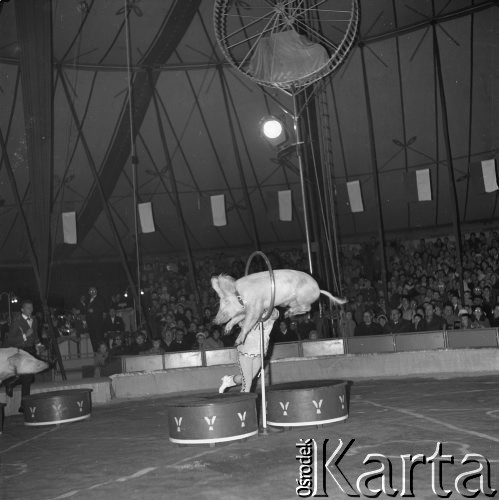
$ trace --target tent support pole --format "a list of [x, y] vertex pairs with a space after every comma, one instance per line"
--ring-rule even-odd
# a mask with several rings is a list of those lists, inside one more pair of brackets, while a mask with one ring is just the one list
[[[92, 156], [87, 142], [82, 130], [81, 124], [78, 117], [69, 91], [68, 86], [60, 66], [57, 66], [57, 70], [64, 89], [65, 96], [67, 101], [83, 147], [101, 200], [107, 219], [114, 237], [115, 242], [120, 258], [124, 270], [135, 302], [138, 308], [142, 308], [140, 296], [128, 265], [125, 251], [119, 235], [107, 200], [103, 191], [96, 165]], [[140, 316], [143, 317], [142, 313]]]
[[445, 148], [446, 152], [450, 195], [452, 206], [452, 218], [457, 255], [457, 262], [459, 278], [459, 291], [462, 302], [464, 300], [463, 266], [462, 263], [462, 240], [458, 198], [456, 188], [450, 138], [447, 109], [445, 91], [441, 63], [439, 47], [435, 23], [432, 27], [433, 35], [433, 44], [434, 60], [439, 90], [442, 119], [442, 124]]
[[[199, 314], [201, 314], [201, 301], [197, 282], [193, 256], [184, 216], [180, 201], [174, 168], [167, 142], [164, 128], [160, 113], [157, 97], [154, 85], [155, 80], [153, 79], [151, 69], [148, 73], [152, 94], [152, 98], [156, 116], [160, 138], [162, 143], [164, 153], [166, 160], [167, 167], [170, 171], [172, 184], [173, 189], [177, 216], [182, 233], [188, 264], [191, 286], [194, 293]], [[161, 173], [158, 178], [167, 193], [168, 189]]]
[[261, 250], [261, 246], [257, 226], [252, 204], [251, 201], [248, 188], [245, 177], [241, 158], [238, 147], [237, 139], [235, 134], [233, 122], [229, 106], [227, 91], [227, 84], [222, 66], [218, 66], [218, 72], [222, 91], [227, 118], [229, 123], [229, 127], [234, 154], [236, 161], [244, 194], [246, 204], [250, 217], [253, 236], [253, 242], [256, 250]]
[[133, 70], [131, 60], [131, 40], [129, 15], [130, 9], [129, 4], [129, 0], [125, 0], [124, 12], [125, 20], [125, 31], [127, 70], [128, 96], [129, 127], [130, 137], [131, 175], [132, 180], [133, 198], [134, 228], [135, 242], [136, 272], [136, 285], [139, 298], [138, 309], [136, 305], [135, 315], [138, 316], [138, 326], [142, 325], [143, 318], [142, 315], [142, 308], [140, 303], [141, 291], [141, 273], [139, 220], [138, 207], [138, 158], [136, 148], [136, 138], [134, 118]]
[[295, 145], [299, 171], [301, 193], [302, 201], [304, 225], [306, 242], [308, 265], [310, 274], [313, 274], [314, 270], [313, 266], [309, 224], [306, 192], [305, 183], [304, 166], [302, 144], [302, 140], [299, 125], [299, 117], [298, 98], [296, 89], [292, 89], [293, 107], [293, 113], [292, 117], [296, 143]]
[[361, 55], [363, 81], [366, 105], [371, 156], [371, 163], [373, 174], [375, 187], [374, 191], [378, 220], [378, 232], [380, 248], [381, 268], [381, 276], [384, 296], [386, 303], [388, 300], [387, 277], [387, 266], [386, 251], [384, 223], [381, 202], [381, 197], [375, 140], [373, 120], [367, 73], [365, 61], [365, 48], [364, 44], [359, 44]]

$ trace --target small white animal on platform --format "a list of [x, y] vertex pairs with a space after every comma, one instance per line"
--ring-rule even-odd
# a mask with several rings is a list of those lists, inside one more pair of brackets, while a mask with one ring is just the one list
[[5, 380], [13, 376], [28, 374], [36, 374], [46, 369], [50, 366], [45, 362], [36, 358], [27, 352], [21, 349], [12, 347], [10, 348], [0, 348], [0, 383]]
[[[237, 280], [227, 275], [222, 275], [210, 278], [212, 286], [219, 296], [220, 300], [219, 310], [214, 320], [215, 324], [226, 324], [225, 330], [228, 334], [234, 326], [242, 321], [241, 332], [236, 340], [236, 345], [244, 342], [248, 333], [262, 317], [265, 310], [270, 307], [271, 295], [271, 281], [269, 272], [259, 272], [241, 278]], [[274, 271], [275, 289], [275, 295], [274, 306], [288, 307], [285, 316], [287, 317], [306, 313], [311, 309], [311, 305], [323, 294], [336, 304], [343, 304], [347, 301], [334, 296], [328, 292], [320, 289], [315, 279], [303, 272], [289, 269], [279, 269]]]

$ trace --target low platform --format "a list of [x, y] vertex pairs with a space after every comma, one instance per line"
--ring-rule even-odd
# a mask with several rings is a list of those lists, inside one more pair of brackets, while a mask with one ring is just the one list
[[179, 444], [214, 444], [239, 440], [251, 437], [258, 433], [258, 424], [256, 408], [256, 394], [248, 393], [235, 393], [221, 394], [213, 393], [193, 396], [188, 396], [174, 399], [168, 403], [169, 438], [171, 442]]
[[[55, 391], [67, 391], [81, 389], [92, 391], [92, 404], [99, 404], [108, 403], [113, 399], [111, 380], [108, 378], [96, 378], [92, 379], [88, 379], [76, 381], [67, 381], [35, 383], [31, 387], [31, 395], [35, 395]], [[5, 416], [18, 415], [18, 410], [21, 405], [21, 387], [17, 385], [14, 389], [12, 398], [6, 397], [3, 386], [0, 391], [0, 406], [3, 402], [5, 406]]]
[[25, 424], [27, 426], [36, 426], [57, 425], [84, 420], [90, 417], [92, 408], [91, 389], [72, 389], [74, 390], [55, 391], [40, 393], [24, 397], [23, 401]]
[[267, 425], [278, 427], [317, 426], [346, 420], [348, 416], [347, 381], [322, 380], [316, 381], [295, 382], [269, 386], [267, 394]]

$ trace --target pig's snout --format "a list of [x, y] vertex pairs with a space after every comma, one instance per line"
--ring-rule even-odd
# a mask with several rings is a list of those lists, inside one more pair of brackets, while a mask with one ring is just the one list
[[26, 353], [22, 353], [19, 360], [17, 364], [16, 370], [18, 374], [33, 374], [41, 372], [50, 367], [47, 362], [40, 360]]
[[223, 311], [219, 311], [213, 321], [213, 323], [218, 325], [226, 323], [229, 321], [230, 317], [228, 313]]

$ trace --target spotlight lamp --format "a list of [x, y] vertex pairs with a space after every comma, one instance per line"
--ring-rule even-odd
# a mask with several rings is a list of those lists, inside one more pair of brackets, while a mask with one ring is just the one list
[[260, 120], [260, 128], [262, 136], [273, 146], [278, 146], [285, 142], [287, 138], [285, 129], [282, 121], [274, 116], [266, 116]]

